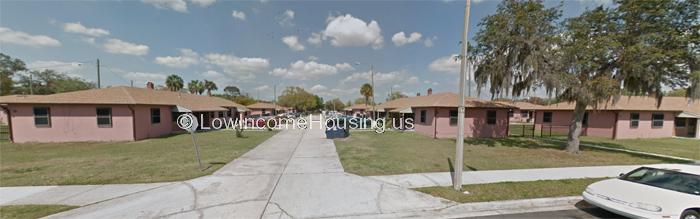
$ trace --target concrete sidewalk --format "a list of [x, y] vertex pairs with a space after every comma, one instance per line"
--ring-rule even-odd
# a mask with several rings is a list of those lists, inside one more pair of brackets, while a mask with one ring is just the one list
[[[499, 170], [481, 171], [469, 171], [463, 172], [462, 180], [464, 185], [471, 184], [477, 184], [516, 181], [556, 180], [565, 179], [590, 178], [617, 177], [621, 173], [625, 173], [641, 166], [639, 165], [628, 165], [624, 166], [599, 166], [577, 167], [550, 168], [532, 169]], [[440, 186], [452, 186], [451, 172], [436, 172], [434, 173], [423, 173], [379, 176], [370, 176], [369, 178], [383, 182], [407, 188], [414, 188]]]
[[[456, 203], [400, 187], [344, 172], [332, 141], [324, 138], [322, 130], [285, 130], [274, 136], [244, 155], [223, 167], [212, 175], [181, 182], [171, 183], [143, 191], [91, 204], [69, 211], [49, 216], [49, 218], [156, 218], [295, 218], [348, 217], [405, 213], [444, 209]], [[42, 196], [42, 191], [31, 196]]]

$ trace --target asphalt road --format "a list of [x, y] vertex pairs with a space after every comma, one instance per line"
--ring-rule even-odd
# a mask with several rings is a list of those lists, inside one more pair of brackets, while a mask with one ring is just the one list
[[492, 216], [480, 217], [474, 217], [477, 219], [524, 219], [522, 218], [531, 219], [549, 218], [566, 219], [583, 219], [616, 218], [626, 218], [626, 217], [618, 215], [600, 208], [592, 206], [583, 201], [576, 204], [577, 209], [570, 210], [556, 211], [538, 212], [518, 214], [496, 215]]

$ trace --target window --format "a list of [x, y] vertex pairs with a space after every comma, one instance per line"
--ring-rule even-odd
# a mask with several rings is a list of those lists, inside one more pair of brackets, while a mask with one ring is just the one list
[[112, 109], [110, 108], [98, 108], [96, 109], [96, 113], [97, 123], [98, 127], [112, 127]]
[[675, 127], [682, 128], [686, 126], [686, 118], [675, 118], [674, 124], [675, 122]]
[[664, 121], [664, 114], [657, 113], [653, 113], [655, 114], [652, 114], [652, 127], [663, 127]]
[[584, 116], [582, 121], [582, 125], [584, 126], [587, 126], [588, 124], [588, 113], [586, 112], [585, 111]]
[[511, 118], [514, 116], [514, 112], [513, 111], [509, 111], [508, 113], [508, 117]]
[[421, 123], [425, 123], [426, 121], [426, 114], [427, 114], [426, 110], [421, 110], [420, 113], [420, 121]]
[[639, 125], [639, 121], [640, 117], [639, 113], [630, 113], [630, 127], [633, 128], [637, 128]]
[[232, 111], [230, 110], [228, 111], [227, 112], [227, 117], [232, 117]]
[[221, 111], [217, 114], [220, 114], [218, 116], [219, 118], [223, 118], [224, 117], [224, 113], [225, 112]]
[[152, 124], [156, 124], [161, 122], [161, 117], [160, 108], [151, 108], [151, 122]]
[[552, 121], [553, 113], [551, 112], [544, 112], [543, 115], [543, 123], [551, 123]]
[[264, 109], [262, 109], [262, 114], [263, 116], [266, 112], [266, 110]]
[[44, 127], [50, 127], [51, 123], [50, 122], [50, 108], [46, 107], [34, 107], [33, 109], [35, 126]]
[[450, 126], [456, 126], [458, 122], [458, 111], [456, 110], [450, 110], [449, 115], [450, 116], [449, 123]]
[[529, 112], [521, 112], [521, 117], [525, 118], [529, 118]]
[[497, 111], [493, 110], [488, 110], [487, 113], [487, 124], [492, 125], [496, 124], [497, 118]]

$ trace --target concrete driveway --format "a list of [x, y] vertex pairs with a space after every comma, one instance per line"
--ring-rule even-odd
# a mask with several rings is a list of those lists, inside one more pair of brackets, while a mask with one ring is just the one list
[[338, 157], [332, 140], [325, 140], [323, 130], [316, 128], [308, 130], [285, 130], [274, 136], [239, 158], [226, 165], [212, 175], [170, 184], [85, 206], [69, 211], [49, 216], [49, 218], [309, 218], [332, 217], [389, 217], [398, 213], [403, 215], [418, 212], [442, 209], [454, 205], [455, 203], [376, 180], [345, 173]]

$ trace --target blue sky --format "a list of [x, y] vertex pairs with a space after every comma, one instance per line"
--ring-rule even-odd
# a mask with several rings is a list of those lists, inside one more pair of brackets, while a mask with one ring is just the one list
[[[50, 68], [91, 81], [96, 81], [95, 58], [102, 61], [102, 86], [129, 85], [132, 79], [135, 86], [143, 87], [148, 80], [162, 86], [167, 75], [178, 74], [187, 82], [194, 79], [215, 81], [222, 92], [224, 86], [234, 85], [253, 96], [262, 99], [273, 99], [272, 88], [277, 83], [278, 93], [286, 86], [301, 86], [327, 99], [338, 97], [345, 101], [359, 98], [359, 85], [369, 81], [369, 69], [372, 64], [375, 70], [376, 99], [382, 102], [391, 89], [414, 95], [431, 87], [436, 92], [457, 92], [458, 64], [448, 57], [459, 51], [464, 1], [243, 1], [197, 0], [91, 1], [2, 1], [0, 3], [0, 51], [25, 61], [31, 69]], [[470, 25], [470, 38], [479, 30], [477, 25], [482, 18], [494, 12], [499, 2], [494, 0], [481, 0], [472, 2]], [[587, 8], [610, 3], [604, 0], [563, 1], [563, 17], [577, 16]], [[561, 1], [544, 1], [547, 6], [558, 5]]]

